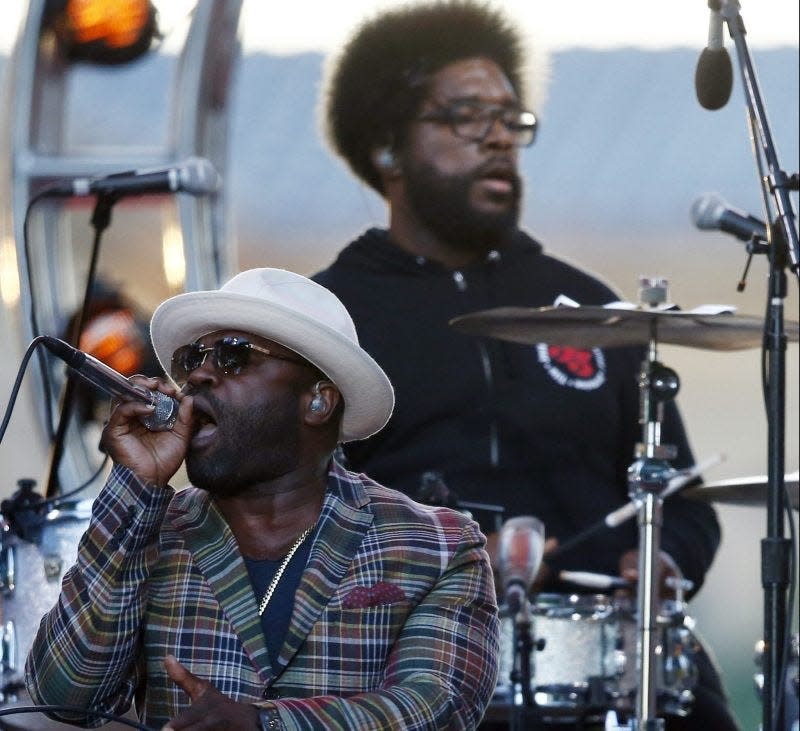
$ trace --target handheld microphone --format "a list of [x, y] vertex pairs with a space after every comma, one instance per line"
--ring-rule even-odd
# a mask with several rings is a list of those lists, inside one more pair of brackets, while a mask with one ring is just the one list
[[730, 98], [733, 82], [733, 73], [731, 60], [723, 40], [723, 26], [724, 20], [721, 13], [721, 5], [720, 0], [708, 0], [708, 5], [710, 9], [709, 30], [707, 47], [701, 52], [695, 71], [695, 87], [697, 98], [702, 107], [709, 110], [716, 110], [724, 107]]
[[697, 228], [704, 230], [719, 230], [734, 235], [740, 240], [748, 242], [755, 238], [762, 241], [767, 241], [767, 229], [764, 222], [745, 213], [729, 207], [725, 201], [717, 193], [707, 193], [696, 199], [691, 208], [691, 217]]
[[69, 368], [110, 396], [126, 401], [138, 401], [155, 407], [152, 413], [140, 417], [141, 422], [151, 431], [164, 431], [172, 429], [177, 417], [178, 401], [160, 392], [134, 385], [124, 376], [92, 356], [71, 346], [62, 340], [48, 336], [43, 336], [42, 342], [49, 351], [66, 363]]
[[221, 180], [213, 165], [206, 159], [198, 157], [190, 157], [182, 162], [166, 168], [136, 171], [128, 171], [101, 177], [83, 177], [57, 181], [42, 190], [40, 194], [55, 197], [81, 197], [95, 194], [140, 195], [155, 193], [184, 192], [194, 195], [204, 195], [214, 193], [220, 188]]
[[535, 580], [543, 558], [545, 532], [543, 524], [534, 516], [518, 516], [508, 519], [502, 526], [499, 533], [498, 558], [498, 572], [505, 596], [505, 601], [510, 611], [515, 615], [520, 612]]

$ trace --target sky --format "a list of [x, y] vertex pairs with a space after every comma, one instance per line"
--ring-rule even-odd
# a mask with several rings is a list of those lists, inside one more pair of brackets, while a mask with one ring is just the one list
[[[576, 0], [569, 2], [554, 0], [492, 0], [491, 4], [504, 9], [525, 28], [540, 45], [549, 50], [578, 46], [596, 48], [623, 46], [658, 48], [673, 46], [704, 47], [707, 41], [709, 12], [706, 0], [672, 0], [666, 3], [642, 0]], [[268, 0], [244, 0], [241, 25], [245, 51], [258, 50], [284, 54], [305, 51], [329, 51], [338, 46], [355, 24], [379, 9], [400, 4], [399, 0], [302, 0], [287, 3]], [[740, 12], [746, 26], [748, 46], [755, 48], [788, 45], [798, 46], [798, 29], [800, 25], [800, 3], [796, 0], [739, 0]], [[11, 48], [19, 20], [28, 5], [28, 0], [0, 0], [0, 54]], [[186, 13], [193, 0], [160, 0], [156, 3], [166, 23], [171, 15]]]

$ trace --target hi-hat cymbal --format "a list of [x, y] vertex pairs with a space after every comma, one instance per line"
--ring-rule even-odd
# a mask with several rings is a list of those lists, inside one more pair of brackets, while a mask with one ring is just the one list
[[[452, 319], [449, 324], [458, 331], [466, 334], [493, 337], [503, 340], [525, 344], [547, 343], [577, 347], [609, 347], [647, 344], [654, 336], [658, 343], [728, 351], [760, 347], [763, 341], [764, 323], [763, 318], [728, 313], [712, 314], [674, 310], [619, 309], [600, 306], [558, 307], [541, 308], [503, 307], [475, 312]], [[800, 325], [795, 321], [785, 323], [787, 340], [796, 342], [800, 333]]]
[[[768, 489], [767, 476], [752, 476], [754, 477], [736, 478], [709, 483], [702, 486], [682, 490], [682, 495], [705, 502], [725, 503], [746, 506], [763, 506], [767, 504]], [[798, 472], [785, 475], [784, 479], [789, 498], [790, 507], [798, 511], [799, 494], [798, 485]]]

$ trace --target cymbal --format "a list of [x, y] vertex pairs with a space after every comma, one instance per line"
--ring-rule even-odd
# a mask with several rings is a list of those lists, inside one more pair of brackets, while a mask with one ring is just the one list
[[[751, 476], [753, 477], [737, 478], [714, 482], [700, 486], [683, 490], [682, 495], [705, 502], [725, 503], [746, 506], [763, 506], [767, 504], [768, 489], [767, 476]], [[798, 510], [799, 497], [798, 484], [798, 471], [784, 476], [785, 483], [789, 496], [789, 503], [793, 509]]]
[[[654, 335], [656, 342], [716, 350], [729, 351], [760, 347], [763, 339], [764, 318], [728, 313], [713, 314], [675, 310], [618, 309], [600, 306], [582, 306], [576, 307], [552, 306], [543, 308], [503, 307], [475, 312], [452, 319], [449, 324], [458, 331], [466, 334], [491, 337], [523, 344], [549, 343], [577, 347], [609, 347], [647, 344]], [[787, 339], [796, 343], [800, 334], [800, 325], [795, 321], [785, 323]]]

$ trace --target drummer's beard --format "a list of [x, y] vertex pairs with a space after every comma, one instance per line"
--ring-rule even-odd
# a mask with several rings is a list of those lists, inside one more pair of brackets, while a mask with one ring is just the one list
[[470, 201], [471, 188], [479, 176], [475, 173], [443, 176], [429, 163], [412, 164], [407, 162], [404, 167], [407, 196], [416, 216], [439, 239], [454, 249], [462, 251], [485, 252], [495, 248], [501, 248], [512, 239], [517, 230], [522, 192], [522, 183], [519, 177], [515, 177], [513, 199], [504, 207], [498, 207], [495, 211], [481, 210]]

